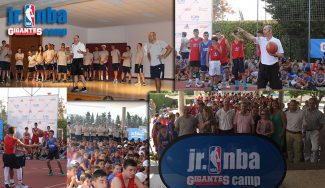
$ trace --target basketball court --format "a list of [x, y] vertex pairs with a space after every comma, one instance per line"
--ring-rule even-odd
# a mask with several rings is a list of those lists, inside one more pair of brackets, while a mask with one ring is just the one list
[[[26, 160], [26, 165], [23, 169], [23, 183], [29, 187], [30, 188], [60, 188], [65, 187], [66, 183], [65, 184], [66, 177], [63, 177], [59, 175], [59, 170], [55, 161], [51, 161], [51, 167], [52, 165], [54, 175], [52, 176], [48, 176], [48, 170], [47, 165], [45, 160]], [[0, 185], [4, 185], [3, 169], [1, 169], [0, 172]], [[66, 167], [67, 161], [65, 160], [60, 160], [63, 169], [66, 173]], [[16, 175], [16, 170], [14, 171], [15, 183], [17, 184], [18, 181]], [[3, 165], [2, 161], [0, 165]], [[2, 155], [0, 155], [1, 157], [2, 159]]]

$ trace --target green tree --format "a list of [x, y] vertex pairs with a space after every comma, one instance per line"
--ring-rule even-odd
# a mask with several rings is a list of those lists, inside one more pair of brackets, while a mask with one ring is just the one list
[[66, 145], [67, 135], [67, 123], [66, 119], [59, 119], [58, 122], [58, 128], [61, 128], [63, 131], [63, 141]]
[[117, 124], [121, 124], [121, 120], [119, 115], [117, 115], [115, 121], [116, 126]]
[[5, 109], [6, 109], [5, 103], [1, 100], [0, 101], [0, 119], [2, 119], [5, 125], [6, 122], [7, 124], [7, 113]]
[[106, 124], [107, 122], [107, 117], [105, 112], [104, 111], [101, 115], [101, 124]]
[[101, 120], [100, 121], [100, 117], [97, 112], [96, 117], [95, 124], [98, 125], [100, 124]]
[[90, 122], [91, 124], [91, 117], [90, 112], [87, 112], [85, 116], [85, 123], [89, 124]]
[[107, 115], [107, 120], [108, 124], [111, 124], [112, 122], [112, 117], [110, 112], [108, 112]]
[[58, 111], [58, 119], [64, 119], [64, 116], [66, 112], [66, 107], [65, 106], [64, 99], [63, 98], [59, 98]]
[[235, 13], [230, 6], [227, 1], [228, 0], [213, 0], [213, 17], [215, 21], [222, 21], [226, 19], [225, 14], [233, 14]]
[[95, 122], [93, 112], [91, 115], [91, 123], [94, 123]]

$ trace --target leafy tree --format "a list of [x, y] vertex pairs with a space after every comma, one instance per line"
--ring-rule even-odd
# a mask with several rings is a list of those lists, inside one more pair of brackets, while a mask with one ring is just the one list
[[65, 104], [63, 98], [59, 98], [58, 111], [58, 119], [64, 119], [64, 116], [66, 112], [66, 109]]
[[235, 12], [230, 6], [227, 1], [228, 0], [213, 0], [213, 17], [215, 21], [221, 21], [225, 20], [225, 14], [234, 14]]
[[120, 116], [118, 114], [115, 120], [115, 124], [118, 125], [116, 124], [121, 124]]
[[93, 112], [91, 115], [91, 123], [94, 123], [95, 122]]
[[91, 117], [90, 112], [87, 112], [85, 116], [85, 123], [89, 124], [90, 122], [91, 124]]

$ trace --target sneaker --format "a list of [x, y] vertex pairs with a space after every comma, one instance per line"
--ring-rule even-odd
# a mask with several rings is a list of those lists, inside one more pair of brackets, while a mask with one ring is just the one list
[[63, 83], [67, 83], [67, 80], [63, 80]]
[[78, 92], [79, 91], [78, 87], [74, 87], [71, 91], [72, 92]]
[[220, 83], [216, 86], [221, 90], [223, 86], [222, 87], [222, 83]]
[[15, 183], [10, 183], [9, 186], [11, 187], [15, 187]]
[[230, 89], [230, 87], [229, 83], [226, 83], [226, 88], [229, 89]]
[[62, 170], [59, 174], [61, 176], [65, 176], [65, 174]]
[[51, 171], [49, 171], [48, 174], [48, 176], [53, 176], [53, 172]]
[[213, 88], [212, 86], [212, 91], [219, 91], [220, 90], [218, 86], [214, 86]]
[[22, 188], [28, 188], [28, 186], [23, 183], [21, 183], [17, 185], [17, 187]]
[[141, 86], [141, 83], [138, 82], [133, 85], [137, 86]]
[[8, 184], [5, 184], [5, 188], [10, 188], [12, 187]]
[[200, 83], [196, 83], [195, 86], [199, 88], [203, 88], [204, 86], [204, 84]]
[[128, 83], [131, 84], [131, 80], [128, 80]]
[[143, 81], [142, 86], [146, 86], [146, 83], [144, 82]]
[[113, 82], [113, 84], [117, 84], [118, 83], [117, 79], [114, 79]]
[[84, 87], [79, 91], [83, 93], [87, 92], [87, 91], [86, 87]]
[[19, 82], [19, 79], [16, 79], [16, 82]]
[[58, 81], [57, 80], [53, 80], [52, 83], [58, 83]]
[[188, 88], [192, 87], [192, 83], [190, 82], [188, 82], [186, 86], [186, 88]]

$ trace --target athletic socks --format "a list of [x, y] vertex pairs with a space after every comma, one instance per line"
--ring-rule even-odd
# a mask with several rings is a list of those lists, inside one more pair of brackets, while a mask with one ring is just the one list
[[108, 76], [106, 76], [106, 80], [108, 80]]
[[4, 167], [4, 174], [5, 184], [9, 184], [9, 179], [8, 181], [9, 175], [9, 167]]
[[199, 78], [196, 78], [195, 81], [196, 84], [199, 84]]
[[17, 169], [17, 178], [19, 182], [22, 182], [22, 168], [18, 168], [20, 169]]

